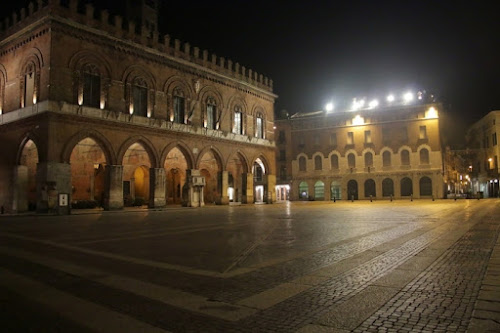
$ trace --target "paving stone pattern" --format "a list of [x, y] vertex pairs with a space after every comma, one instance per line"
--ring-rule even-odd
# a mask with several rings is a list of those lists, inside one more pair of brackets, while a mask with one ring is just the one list
[[[87, 214], [64, 217], [0, 216], [0, 321], [4, 332], [259, 332], [336, 333], [357, 332], [496, 332], [500, 325], [500, 220], [500, 200], [416, 201], [410, 202], [365, 202], [309, 203], [232, 207], [206, 207], [202, 209]], [[169, 253], [163, 260], [159, 253]]]

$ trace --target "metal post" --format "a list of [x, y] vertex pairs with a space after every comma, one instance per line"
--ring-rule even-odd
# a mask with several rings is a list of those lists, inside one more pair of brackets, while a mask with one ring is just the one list
[[372, 195], [370, 195], [370, 202], [372, 202]]
[[334, 195], [333, 200], [335, 204], [336, 201], [336, 197]]
[[393, 195], [391, 193], [390, 198], [391, 203], [393, 200]]
[[351, 200], [353, 203], [354, 199], [354, 195], [351, 195]]
[[411, 194], [410, 197], [410, 201], [413, 201], [413, 194]]

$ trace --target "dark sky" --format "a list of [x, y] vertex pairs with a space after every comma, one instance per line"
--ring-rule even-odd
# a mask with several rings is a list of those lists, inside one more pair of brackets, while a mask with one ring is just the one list
[[[466, 123], [474, 121], [494, 109], [500, 109], [500, 19], [492, 2], [480, 1], [310, 1], [235, 0], [227, 1], [186, 0], [182, 1], [162, 1], [161, 26], [163, 31], [176, 38], [230, 59], [274, 79], [274, 92], [280, 96], [276, 103], [276, 110], [287, 109], [290, 113], [322, 109], [327, 100], [350, 101], [354, 97], [373, 96], [377, 93], [382, 100], [389, 91], [402, 91], [408, 89], [424, 89], [437, 95], [446, 105], [452, 115]], [[122, 7], [122, 1], [95, 0], [100, 3], [117, 3]]]

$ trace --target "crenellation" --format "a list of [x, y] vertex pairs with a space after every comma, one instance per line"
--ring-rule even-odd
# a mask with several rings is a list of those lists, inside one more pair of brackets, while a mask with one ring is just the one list
[[122, 30], [123, 23], [123, 19], [121, 16], [117, 15], [113, 17], [115, 18], [114, 19], [115, 33], [117, 37], [121, 37], [121, 36], [123, 33], [123, 28]]
[[89, 25], [92, 23], [94, 16], [94, 7], [92, 4], [88, 3], [85, 7], [85, 12], [87, 24]]
[[164, 34], [164, 41], [165, 53], [169, 54], [168, 53], [170, 48], [170, 39], [171, 39], [170, 35], [166, 34], [165, 36]]
[[[136, 21], [126, 20], [120, 15], [114, 15], [111, 18], [108, 10], [104, 10], [97, 12], [95, 7], [90, 3], [85, 3], [80, 0], [69, 0], [65, 1], [57, 0], [49, 0], [48, 5], [54, 14], [69, 17], [82, 24], [94, 27], [98, 27], [102, 30], [107, 32], [118, 38], [126, 38], [145, 46], [156, 48], [161, 52], [188, 60], [214, 70], [220, 68], [229, 76], [255, 84], [262, 87], [272, 88], [270, 80], [243, 66], [223, 57], [219, 57], [215, 54], [209, 54], [209, 50], [203, 50], [200, 55], [200, 47], [191, 47], [190, 43], [186, 42], [181, 45], [181, 41], [177, 39], [174, 40], [173, 46], [170, 45], [171, 38], [168, 34], [163, 36], [163, 44], [159, 46], [160, 40], [157, 31], [150, 32], [145, 26], [141, 26], [139, 31]], [[43, 0], [36, 0], [36, 2], [30, 2], [27, 8], [21, 9], [20, 14], [16, 12], [5, 18], [0, 27], [1, 31], [5, 31], [28, 18], [35, 13], [41, 11], [45, 6]]]
[[134, 21], [130, 20], [128, 22], [128, 33], [131, 38], [133, 38], [135, 36], [136, 24]]
[[109, 25], [109, 14], [108, 10], [102, 10], [100, 14], [101, 23], [105, 25]]
[[[73, 14], [77, 14], [78, 10], [78, 1], [76, 0], [70, 0], [69, 3], [69, 8], [71, 13]], [[38, 8], [40, 9], [40, 5]]]
[[240, 65], [237, 61], [235, 64], [235, 68], [236, 78], [239, 78], [240, 76]]

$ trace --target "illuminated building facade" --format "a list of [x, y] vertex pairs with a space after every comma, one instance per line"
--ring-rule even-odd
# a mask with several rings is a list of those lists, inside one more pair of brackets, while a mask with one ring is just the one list
[[115, 16], [75, 0], [58, 1], [38, 1], [4, 19], [0, 27], [0, 123], [0, 203], [6, 211], [22, 212], [31, 209], [69, 213], [71, 203], [85, 206], [91, 201], [108, 209], [119, 209], [126, 205], [147, 204], [151, 207], [162, 207], [170, 203], [200, 206], [206, 202], [225, 204], [232, 202], [271, 202], [275, 200], [274, 100], [273, 81], [237, 63], [158, 33], [158, 1], [142, 1], [139, 9], [124, 3], [124, 7], [131, 16]]
[[472, 193], [479, 193], [485, 197], [499, 197], [499, 170], [498, 158], [500, 155], [500, 151], [497, 137], [500, 132], [500, 111], [492, 111], [471, 126], [467, 132], [467, 146], [469, 151], [473, 153], [469, 167], [468, 175], [472, 184]]
[[[406, 103], [381, 106], [374, 103], [365, 108], [356, 100], [354, 105], [350, 111], [321, 111], [306, 113], [298, 113], [284, 119], [276, 119], [278, 186], [289, 186], [291, 200], [387, 199], [416, 198], [444, 198], [443, 166], [439, 124], [439, 112], [441, 105], [437, 103]], [[280, 148], [280, 141], [286, 142]]]

